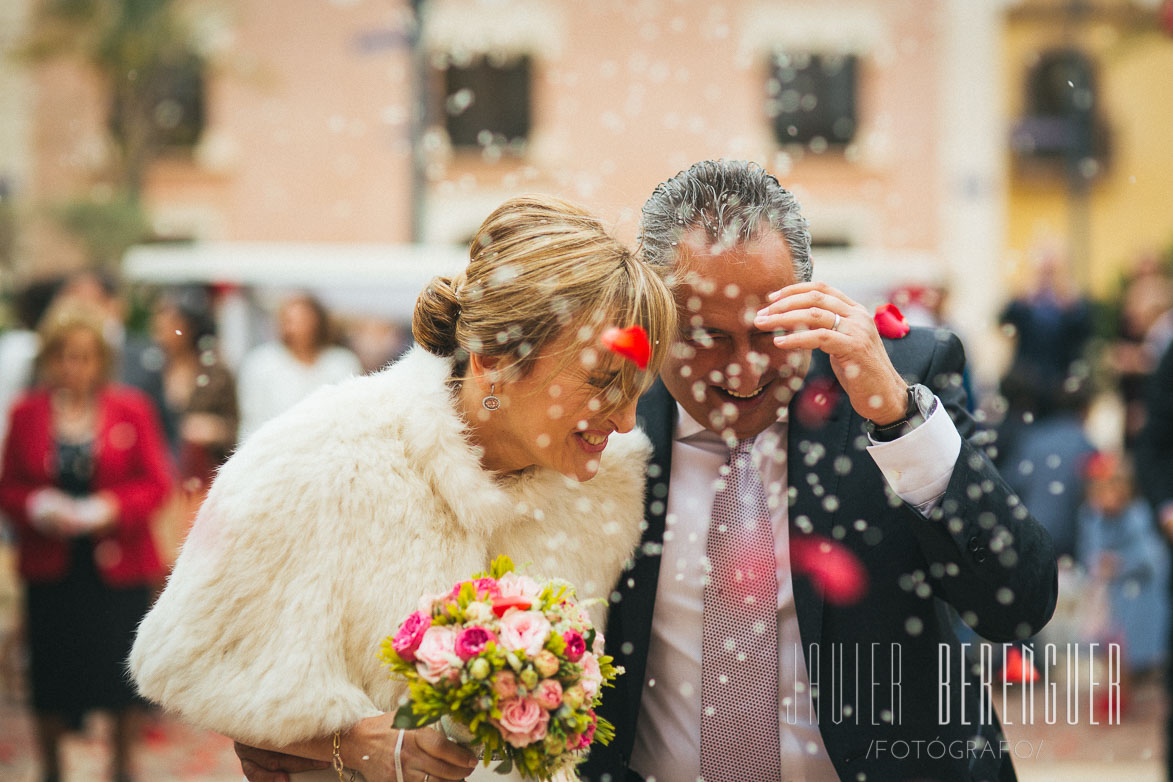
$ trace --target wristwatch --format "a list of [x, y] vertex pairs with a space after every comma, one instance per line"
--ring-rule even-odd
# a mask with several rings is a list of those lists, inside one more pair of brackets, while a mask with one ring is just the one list
[[897, 439], [907, 434], [925, 422], [934, 410], [937, 400], [931, 389], [922, 384], [913, 384], [907, 388], [908, 402], [905, 416], [894, 422], [881, 426], [869, 420], [866, 425], [867, 432], [876, 442], [889, 442]]

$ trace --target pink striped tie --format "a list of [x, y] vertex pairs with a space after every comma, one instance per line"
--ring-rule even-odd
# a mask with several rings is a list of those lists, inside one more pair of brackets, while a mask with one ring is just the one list
[[711, 570], [704, 588], [702, 671], [701, 767], [704, 782], [769, 782], [781, 779], [779, 734], [778, 673], [777, 581], [774, 536], [764, 487], [750, 454], [754, 437], [738, 441], [721, 473], [724, 485], [717, 485], [706, 550]]

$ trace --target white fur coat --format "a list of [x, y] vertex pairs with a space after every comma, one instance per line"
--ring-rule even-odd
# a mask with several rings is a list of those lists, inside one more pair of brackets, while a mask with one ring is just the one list
[[415, 608], [421, 593], [445, 591], [504, 552], [533, 576], [558, 576], [577, 584], [580, 598], [607, 597], [640, 537], [648, 440], [640, 433], [612, 436], [596, 478], [583, 484], [537, 467], [499, 481], [480, 467], [447, 384], [451, 362], [417, 348], [387, 370], [322, 389], [253, 434], [219, 472], [160, 599], [140, 625], [129, 664], [141, 694], [195, 724], [248, 743], [281, 745], [342, 730], [360, 719], [395, 709], [404, 686], [390, 680], [377, 655], [380, 643]]

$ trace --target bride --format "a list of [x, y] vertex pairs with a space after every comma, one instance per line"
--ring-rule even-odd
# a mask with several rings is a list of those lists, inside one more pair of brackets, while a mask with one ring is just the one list
[[[418, 346], [382, 372], [325, 388], [255, 432], [219, 471], [161, 598], [139, 627], [129, 664], [141, 694], [190, 721], [250, 745], [322, 762], [296, 781], [340, 777], [327, 764], [338, 760], [370, 782], [394, 780], [397, 753], [405, 782], [464, 780], [475, 763], [470, 752], [429, 729], [399, 731], [391, 725], [405, 686], [390, 679], [377, 656], [380, 644], [425, 593], [443, 591], [504, 553], [536, 575], [561, 577], [577, 585], [580, 598], [607, 597], [639, 539], [648, 442], [634, 427], [636, 399], [653, 381], [675, 326], [674, 304], [665, 283], [605, 231], [599, 221], [574, 205], [541, 195], [510, 199], [488, 217], [472, 241], [470, 263], [460, 277], [433, 279], [416, 304], [412, 329]], [[644, 371], [601, 347], [598, 336], [607, 326], [643, 326], [654, 348]]]

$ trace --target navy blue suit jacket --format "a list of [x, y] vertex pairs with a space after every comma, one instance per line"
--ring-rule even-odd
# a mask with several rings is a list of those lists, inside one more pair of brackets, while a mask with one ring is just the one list
[[[923, 382], [935, 391], [956, 424], [964, 442], [944, 498], [928, 519], [893, 495], [869, 453], [864, 423], [842, 392], [825, 422], [810, 422], [791, 414], [789, 428], [789, 533], [792, 539], [811, 533], [840, 540], [865, 566], [870, 583], [866, 597], [851, 606], [829, 602], [805, 576], [794, 577], [794, 598], [808, 670], [821, 672], [817, 717], [824, 742], [841, 779], [896, 780], [1014, 780], [1014, 770], [997, 719], [981, 724], [975, 677], [951, 625], [946, 603], [953, 606], [980, 635], [997, 642], [1025, 638], [1040, 629], [1053, 614], [1057, 593], [1057, 569], [1050, 535], [1020, 504], [975, 441], [978, 429], [967, 411], [961, 380], [965, 354], [957, 337], [945, 330], [915, 329], [902, 340], [884, 340], [895, 367], [910, 382]], [[604, 697], [602, 713], [615, 724], [616, 738], [609, 747], [596, 747], [578, 771], [583, 780], [621, 782], [638, 778], [628, 768], [640, 711], [667, 506], [676, 403], [659, 382], [640, 402], [639, 422], [653, 443], [646, 500], [646, 529], [641, 546], [611, 598], [606, 648], [627, 671]], [[819, 377], [835, 381], [826, 355], [816, 350], [803, 392]], [[840, 677], [846, 675], [842, 702], [854, 706], [848, 714], [838, 710]], [[939, 702], [940, 682], [946, 674], [952, 683]], [[919, 752], [892, 743], [922, 741]], [[943, 672], [941, 643], [948, 650], [950, 666]], [[867, 686], [872, 671], [881, 685], [873, 691]], [[861, 682], [858, 693], [851, 680], [858, 665]], [[891, 687], [891, 671], [896, 669], [900, 687]], [[926, 742], [940, 740], [929, 753]], [[948, 707], [948, 720], [938, 711]]]

